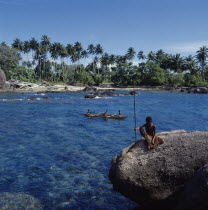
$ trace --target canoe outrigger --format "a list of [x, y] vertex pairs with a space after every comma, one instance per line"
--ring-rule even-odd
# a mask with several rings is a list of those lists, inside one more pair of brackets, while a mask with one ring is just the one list
[[89, 117], [99, 117], [109, 119], [117, 119], [121, 120], [127, 118], [127, 116], [112, 115], [104, 116], [105, 115], [95, 114], [91, 114], [83, 113], [84, 116]]

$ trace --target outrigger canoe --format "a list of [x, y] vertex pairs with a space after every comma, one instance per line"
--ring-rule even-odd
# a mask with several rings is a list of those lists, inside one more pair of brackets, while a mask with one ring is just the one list
[[105, 116], [97, 114], [89, 114], [83, 113], [84, 116], [89, 117], [99, 117], [109, 119], [117, 119], [121, 120], [127, 118], [127, 116], [121, 116], [113, 115]]

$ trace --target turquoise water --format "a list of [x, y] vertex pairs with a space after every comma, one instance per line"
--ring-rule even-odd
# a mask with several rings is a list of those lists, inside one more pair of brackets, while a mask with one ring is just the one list
[[[84, 99], [84, 94], [78, 93], [50, 93], [46, 95], [50, 99], [44, 100], [23, 100], [34, 95], [34, 93], [0, 93], [0, 100], [1, 115], [0, 120], [0, 139], [1, 143], [0, 152], [0, 192], [25, 192], [39, 199], [46, 209], [131, 209], [137, 205], [114, 191], [108, 178], [108, 174], [112, 158], [122, 150], [134, 141], [133, 96], [118, 96], [102, 99]], [[146, 116], [150, 115], [157, 126], [157, 132], [181, 129], [185, 129], [189, 131], [198, 130], [208, 130], [208, 95], [201, 95], [181, 93], [140, 91], [140, 95], [136, 96], [137, 125], [143, 125]], [[107, 109], [113, 114], [120, 110], [124, 115], [128, 115], [128, 118], [122, 121], [116, 120], [107, 120], [100, 118], [89, 119], [80, 114], [87, 111], [89, 107], [93, 113], [103, 112]], [[140, 138], [139, 133], [136, 138]]]

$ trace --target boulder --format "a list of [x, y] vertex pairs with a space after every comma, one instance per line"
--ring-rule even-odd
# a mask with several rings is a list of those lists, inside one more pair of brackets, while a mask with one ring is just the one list
[[132, 91], [130, 91], [129, 95], [138, 95], [138, 92], [134, 90]]
[[39, 201], [40, 200], [38, 200], [32, 196], [24, 193], [1, 193], [0, 196], [0, 209], [10, 210], [12, 209], [16, 209], [33, 210], [39, 210], [43, 209], [43, 207]]
[[175, 91], [177, 89], [175, 87], [169, 86], [164, 86], [163, 89], [169, 91]]
[[5, 74], [3, 70], [2, 71], [0, 67], [0, 88], [4, 88], [6, 82], [6, 78]]
[[10, 79], [12, 80], [9, 80], [10, 86], [15, 89], [18, 88], [22, 87], [21, 86], [19, 81], [14, 79]]
[[103, 90], [99, 90], [95, 92], [95, 95], [100, 96], [118, 96], [119, 94], [114, 90], [116, 89], [109, 89], [102, 91]]
[[37, 97], [31, 96], [33, 97], [29, 97], [24, 100], [45, 100], [50, 98], [46, 97]]
[[103, 83], [105, 84], [100, 84], [99, 87], [104, 88], [112, 88], [112, 84], [108, 83]]
[[99, 97], [112, 96], [116, 96], [120, 95], [115, 91], [115, 89], [99, 90], [98, 90], [95, 88], [90, 88], [87, 87], [81, 91], [84, 92], [89, 92], [90, 94], [85, 95], [85, 98], [92, 98]]
[[176, 210], [194, 210], [198, 209], [203, 210], [207, 210], [208, 208], [208, 204], [207, 200], [208, 196], [208, 164], [205, 165], [205, 166], [198, 170], [198, 171], [191, 181], [186, 184], [183, 191], [180, 196], [178, 200], [178, 203], [175, 209]]
[[195, 89], [195, 93], [206, 94], [208, 93], [208, 88], [204, 87], [198, 87]]
[[92, 99], [96, 97], [96, 95], [92, 94], [89, 94], [85, 95], [85, 99], [86, 98]]
[[93, 93], [97, 91], [97, 88], [87, 86], [80, 92], [86, 92]]
[[176, 204], [186, 184], [194, 177], [198, 170], [206, 164], [208, 159], [208, 146], [207, 142], [208, 136], [208, 132], [197, 131], [189, 132], [183, 131], [174, 131], [159, 133], [158, 136], [162, 137], [166, 142], [153, 150], [148, 151], [146, 141], [140, 140], [133, 143], [128, 147], [124, 149], [120, 155], [114, 157], [111, 168], [109, 173], [109, 177], [113, 185], [114, 189], [130, 199], [150, 209], [158, 205], [162, 209], [169, 209], [170, 205]]
[[207, 94], [208, 92], [208, 88], [206, 87], [191, 87], [187, 89], [187, 93], [194, 93], [203, 94]]

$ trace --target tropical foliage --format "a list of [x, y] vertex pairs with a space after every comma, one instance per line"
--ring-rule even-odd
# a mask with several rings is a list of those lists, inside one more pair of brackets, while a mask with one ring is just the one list
[[34, 37], [29, 40], [22, 41], [17, 37], [9, 47], [4, 41], [0, 46], [0, 66], [5, 72], [8, 79], [17, 79], [25, 81], [36, 81], [44, 80], [57, 83], [63, 83], [74, 84], [78, 83], [87, 84], [99, 84], [105, 82], [110, 82], [120, 86], [137, 85], [169, 85], [173, 86], [184, 85], [190, 86], [201, 85], [207, 85], [208, 81], [208, 68], [207, 64], [208, 52], [208, 48], [204, 45], [197, 51], [195, 56], [190, 55], [185, 58], [179, 54], [169, 54], [160, 49], [155, 52], [151, 51], [145, 55], [142, 50], [137, 52], [133, 47], [129, 47], [124, 55], [116, 55], [105, 52], [103, 47], [99, 44], [89, 44], [85, 49], [81, 42], [69, 43], [65, 45], [58, 42], [51, 42], [51, 40], [47, 35], [43, 35], [39, 41]]

